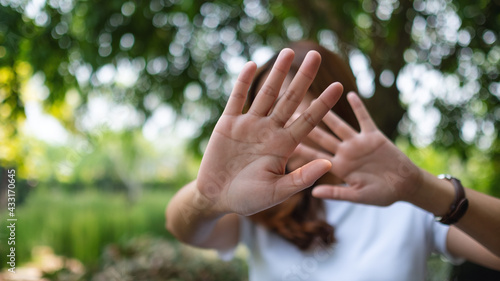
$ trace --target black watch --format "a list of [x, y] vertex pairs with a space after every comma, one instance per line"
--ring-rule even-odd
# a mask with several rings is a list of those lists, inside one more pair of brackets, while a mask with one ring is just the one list
[[439, 179], [444, 179], [449, 181], [453, 184], [455, 191], [455, 198], [448, 212], [442, 217], [436, 216], [436, 220], [444, 224], [450, 225], [456, 223], [466, 212], [468, 208], [468, 200], [465, 196], [465, 191], [463, 186], [458, 179], [446, 174], [443, 174], [438, 176]]

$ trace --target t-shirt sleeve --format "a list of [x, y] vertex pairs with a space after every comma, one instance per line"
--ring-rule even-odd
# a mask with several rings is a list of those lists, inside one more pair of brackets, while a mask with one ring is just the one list
[[232, 260], [234, 258], [236, 250], [238, 246], [238, 245], [243, 244], [248, 246], [251, 241], [251, 234], [252, 222], [248, 219], [247, 218], [242, 216], [238, 216], [239, 234], [238, 244], [233, 247], [229, 249], [223, 250], [217, 250], [217, 253], [220, 259], [226, 261]]
[[458, 265], [464, 262], [466, 260], [463, 258], [454, 256], [448, 251], [447, 246], [447, 235], [449, 230], [449, 226], [440, 223], [435, 221], [432, 222], [433, 228], [434, 251], [444, 256], [448, 261], [454, 265]]

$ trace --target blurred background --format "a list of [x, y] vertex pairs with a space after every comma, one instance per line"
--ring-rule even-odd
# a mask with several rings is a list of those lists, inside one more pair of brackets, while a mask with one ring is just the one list
[[[458, 175], [467, 186], [500, 198], [500, 33], [500, 1], [430, 0], [401, 1], [397, 0], [287, 0], [275, 1], [253, 0], [237, 1], [149, 0], [0, 0], [0, 241], [1, 261], [7, 256], [7, 169], [16, 169], [16, 276], [3, 271], [0, 280], [187, 280], [247, 280], [243, 250], [233, 262], [222, 262], [212, 253], [179, 245], [165, 229], [164, 210], [171, 196], [183, 185], [194, 178], [207, 140], [224, 106], [237, 74], [248, 59], [261, 64], [291, 41], [307, 39], [316, 41], [348, 60], [356, 76], [359, 89], [379, 127], [418, 164], [435, 174], [446, 173]], [[428, 280], [483, 280], [493, 273], [469, 264], [454, 268], [437, 257], [429, 259], [430, 270]]]

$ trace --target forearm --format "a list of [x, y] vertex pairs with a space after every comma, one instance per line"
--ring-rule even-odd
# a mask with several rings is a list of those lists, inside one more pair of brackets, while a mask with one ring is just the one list
[[171, 200], [166, 211], [166, 227], [176, 238], [185, 243], [203, 247], [205, 243], [210, 237], [218, 221], [222, 215], [213, 210], [213, 202], [199, 193], [196, 187], [196, 181], [193, 181], [181, 189]]
[[[492, 197], [468, 188], [465, 189], [466, 195], [469, 202], [469, 206], [465, 215], [454, 225], [466, 233], [491, 251], [491, 252], [500, 257], [500, 199]], [[441, 216], [447, 213], [454, 199], [455, 193], [453, 185], [449, 182], [438, 178], [423, 170], [423, 179], [419, 189], [409, 201], [415, 205], [432, 213], [437, 216]]]
[[466, 189], [466, 195], [469, 201], [469, 207], [466, 213], [456, 225], [460, 229], [482, 244], [500, 258], [500, 199], [489, 196], [471, 189]]

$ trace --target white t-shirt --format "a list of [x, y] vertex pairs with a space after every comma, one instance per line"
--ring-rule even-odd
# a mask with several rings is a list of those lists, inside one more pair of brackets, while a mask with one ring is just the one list
[[[374, 281], [399, 281], [426, 280], [426, 261], [432, 252], [440, 253], [453, 263], [459, 263], [463, 261], [451, 256], [446, 248], [446, 238], [449, 227], [435, 221], [431, 214], [405, 202], [398, 202], [388, 207], [380, 207], [333, 200], [325, 200], [326, 219], [328, 223], [334, 226], [334, 235], [337, 242], [333, 246], [320, 245], [307, 251], [303, 251], [273, 232], [260, 225], [255, 224], [245, 217], [240, 217], [240, 242], [247, 246], [249, 254], [249, 281], [285, 280], [289, 281], [302, 280], [320, 281], [324, 280], [347, 281], [365, 280]], [[224, 260], [232, 257], [232, 252], [219, 253]]]

